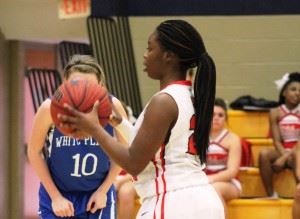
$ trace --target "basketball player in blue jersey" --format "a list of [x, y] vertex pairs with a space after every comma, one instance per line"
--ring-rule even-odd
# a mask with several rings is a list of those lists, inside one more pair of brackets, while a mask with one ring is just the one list
[[[133, 127], [125, 126], [126, 120], [118, 117], [120, 124], [115, 128], [129, 137], [130, 148], [121, 143], [114, 141], [97, 122], [96, 112], [98, 104], [96, 104], [92, 112], [87, 114], [79, 112], [67, 105], [65, 106], [74, 116], [58, 115], [63, 121], [62, 125], [82, 130], [94, 136], [104, 150], [110, 157], [130, 174], [134, 176], [134, 184], [142, 203], [137, 218], [142, 219], [180, 219], [184, 218], [191, 219], [224, 219], [224, 209], [221, 201], [213, 187], [209, 184], [208, 179], [203, 169], [206, 162], [206, 153], [209, 141], [209, 136], [214, 106], [216, 75], [214, 62], [206, 50], [203, 40], [195, 28], [187, 22], [182, 20], [168, 20], [161, 23], [148, 38], [148, 48], [144, 55], [144, 66], [148, 76], [160, 82], [160, 90], [149, 101]], [[191, 67], [196, 69], [194, 85], [194, 96], [192, 96], [192, 82], [186, 80], [186, 74]]]
[[[79, 139], [63, 135], [54, 125], [50, 113], [50, 106], [51, 100], [47, 99], [42, 103], [35, 116], [28, 150], [28, 157], [31, 164], [41, 181], [39, 192], [39, 215], [41, 219], [49, 219], [65, 217], [71, 218], [94, 219], [116, 219], [115, 200], [116, 197], [114, 188], [112, 184], [120, 171], [120, 167], [110, 160], [92, 137], [88, 137]], [[101, 68], [91, 56], [75, 55], [71, 59], [65, 68], [64, 73], [65, 80], [70, 80], [74, 78], [82, 78], [104, 84], [105, 82], [104, 74]], [[126, 116], [125, 111], [120, 101], [114, 97], [111, 98], [115, 109], [124, 116]], [[47, 142], [47, 156], [43, 157], [41, 152], [45, 141]], [[103, 128], [112, 136], [114, 135], [114, 129], [109, 125]], [[118, 140], [125, 142], [121, 137], [117, 135]]]

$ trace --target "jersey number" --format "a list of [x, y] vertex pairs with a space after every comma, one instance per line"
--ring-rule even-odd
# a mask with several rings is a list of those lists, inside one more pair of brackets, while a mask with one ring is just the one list
[[197, 153], [196, 146], [195, 147], [194, 131], [196, 124], [196, 118], [194, 114], [190, 120], [190, 129], [188, 129], [193, 131], [193, 134], [191, 134], [188, 140], [188, 149], [187, 153], [194, 155], [198, 154]]
[[[81, 177], [82, 175], [84, 176], [88, 176], [94, 174], [96, 171], [97, 164], [98, 160], [95, 154], [87, 153], [81, 160], [81, 155], [79, 154], [77, 154], [72, 157], [75, 161], [74, 168], [74, 172], [70, 174], [72, 175], [70, 176]], [[88, 172], [86, 166], [88, 158], [93, 160], [93, 166], [91, 170], [89, 171]]]

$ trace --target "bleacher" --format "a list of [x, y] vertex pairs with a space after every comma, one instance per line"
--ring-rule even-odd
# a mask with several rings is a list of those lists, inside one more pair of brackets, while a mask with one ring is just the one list
[[244, 111], [228, 110], [228, 128], [251, 143], [251, 147], [252, 165], [249, 167], [244, 167], [240, 169], [239, 178], [242, 185], [242, 191], [241, 198], [233, 200], [228, 203], [228, 219], [292, 219], [292, 214], [293, 194], [294, 194], [296, 183], [292, 171], [286, 170], [280, 173], [274, 175], [273, 180], [274, 189], [279, 195], [280, 199], [270, 200], [262, 198], [267, 196], [259, 173], [258, 162], [259, 153], [262, 149], [273, 147], [272, 140], [269, 136], [269, 116], [268, 112], [246, 112]]

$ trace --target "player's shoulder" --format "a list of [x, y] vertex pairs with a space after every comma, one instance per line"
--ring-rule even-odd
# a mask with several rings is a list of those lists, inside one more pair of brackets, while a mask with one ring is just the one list
[[269, 114], [270, 118], [277, 118], [281, 116], [282, 112], [282, 109], [281, 111], [280, 106], [273, 108], [270, 109]]
[[112, 95], [110, 95], [111, 101], [114, 106], [123, 117], [127, 118], [126, 111], [125, 107], [127, 106], [123, 105], [121, 101], [116, 97]]
[[43, 115], [41, 116], [46, 116], [50, 115], [51, 99], [47, 99], [43, 101], [39, 107], [36, 114], [40, 116]]
[[35, 115], [35, 119], [36, 121], [45, 125], [49, 125], [49, 126], [53, 123], [50, 110], [51, 104], [51, 99], [46, 99], [40, 106], [37, 111]]
[[112, 95], [110, 95], [111, 100], [113, 104], [118, 105], [122, 105], [121, 101], [116, 97]]
[[178, 113], [178, 109], [177, 104], [174, 98], [167, 93], [158, 93], [152, 97], [146, 108], [145, 114], [147, 114], [151, 116], [155, 116], [164, 117], [164, 116], [169, 117], [175, 117], [177, 118]]
[[229, 135], [228, 136], [234, 141], [240, 141], [240, 137], [235, 133], [231, 131], [229, 131]]
[[41, 111], [50, 110], [51, 104], [51, 100], [52, 99], [48, 98], [44, 100], [39, 107], [38, 111], [40, 111], [43, 110]]
[[175, 103], [173, 95], [169, 95], [171, 94], [167, 92], [160, 92], [158, 93], [151, 98], [150, 103], [150, 104], [155, 105], [162, 107], [162, 106], [165, 107], [173, 105]]
[[270, 107], [269, 113], [272, 114], [279, 113], [282, 109], [282, 105], [279, 105], [279, 106], [271, 108]]

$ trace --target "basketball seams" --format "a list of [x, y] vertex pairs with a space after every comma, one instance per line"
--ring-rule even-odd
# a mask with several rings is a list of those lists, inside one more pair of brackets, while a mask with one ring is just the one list
[[90, 82], [86, 81], [85, 80], [84, 89], [81, 99], [80, 97], [81, 102], [76, 106], [78, 110], [79, 108], [80, 110], [80, 107], [84, 102], [86, 98], [87, 88], [89, 83]]
[[66, 85], [68, 84], [64, 84], [64, 88], [66, 91], [66, 95], [69, 97], [66, 99], [70, 99], [71, 102], [73, 107], [77, 109], [76, 106], [75, 102], [72, 96], [72, 94], [69, 90], [67, 86]]
[[[99, 110], [98, 109], [98, 114], [99, 116], [98, 116], [100, 119], [103, 118], [109, 118], [109, 116], [101, 116], [101, 114], [106, 114], [111, 113], [111, 108], [109, 104], [108, 105], [108, 101], [110, 103], [109, 97], [108, 97], [106, 89], [105, 91], [101, 97], [99, 97], [99, 104], [101, 107], [101, 103], [102, 103], [102, 108], [100, 108], [100, 116], [99, 114]], [[102, 109], [105, 109], [104, 113], [103, 111], [101, 111], [101, 110]], [[103, 105], [103, 104], [105, 104], [107, 105]], [[109, 100], [106, 100], [107, 99]]]
[[[57, 117], [57, 113], [68, 114], [68, 111], [64, 108], [63, 104], [66, 103], [78, 110], [82, 112], [90, 112], [94, 105], [95, 101], [99, 101], [98, 117], [100, 125], [106, 125], [108, 121], [110, 115], [112, 111], [111, 103], [112, 103], [106, 88], [97, 83], [91, 83], [85, 80], [79, 80], [78, 87], [73, 86], [70, 82], [65, 81], [63, 85], [59, 88], [58, 88], [63, 95], [61, 99], [58, 99], [54, 97], [52, 98], [51, 109], [51, 114], [53, 121], [56, 125], [60, 123], [60, 121]], [[63, 129], [65, 128], [57, 127], [65, 133], [69, 133], [71, 131]]]
[[[97, 87], [98, 88], [97, 91], [93, 93], [95, 94], [96, 93], [97, 96], [97, 92], [101, 93], [102, 96], [98, 97], [96, 97], [98, 96], [94, 97], [95, 95], [90, 99], [93, 99], [91, 100], [95, 99], [94, 103], [97, 99], [98, 100], [100, 105], [101, 105], [102, 101], [103, 101], [107, 94], [107, 93], [106, 89], [104, 93], [102, 90], [100, 90], [103, 89], [102, 87]], [[81, 109], [81, 111], [86, 112], [92, 111], [90, 110], [92, 109], [94, 104], [90, 105], [92, 106], [89, 106], [86, 108]], [[100, 88], [102, 88], [100, 89], [99, 88]]]
[[66, 111], [63, 105], [62, 107], [61, 104], [60, 105], [57, 101], [53, 101], [52, 99], [52, 104], [53, 106], [59, 108], [57, 109]]
[[[108, 95], [103, 96], [105, 97], [101, 97], [101, 101], [103, 101], [102, 100], [107, 98], [108, 100], [106, 101], [105, 99], [103, 103], [104, 104], [106, 105], [102, 105], [102, 108], [100, 108], [100, 114], [98, 109], [98, 117], [100, 121], [104, 119], [109, 119], [109, 116], [108, 114], [110, 114], [112, 110], [111, 107], [112, 106], [108, 104], [113, 104], [110, 101], [109, 97], [108, 96]], [[108, 115], [108, 116], [100, 116], [102, 115]], [[101, 103], [99, 100], [100, 104], [101, 107]], [[107, 94], [107, 92], [104, 93]], [[103, 109], [105, 110], [102, 110]]]
[[101, 103], [103, 99], [107, 97], [107, 93], [105, 89], [105, 92], [102, 93], [102, 97], [101, 95], [98, 99], [99, 103]]
[[92, 108], [95, 102], [98, 98], [97, 99], [98, 93], [102, 92], [101, 91], [98, 86], [98, 83], [97, 86], [93, 86], [93, 92], [89, 92], [88, 94], [89, 94], [87, 98], [86, 100], [85, 98], [85, 102], [92, 103], [91, 105], [87, 105], [86, 108], [81, 108], [80, 110], [83, 112], [89, 112]]

